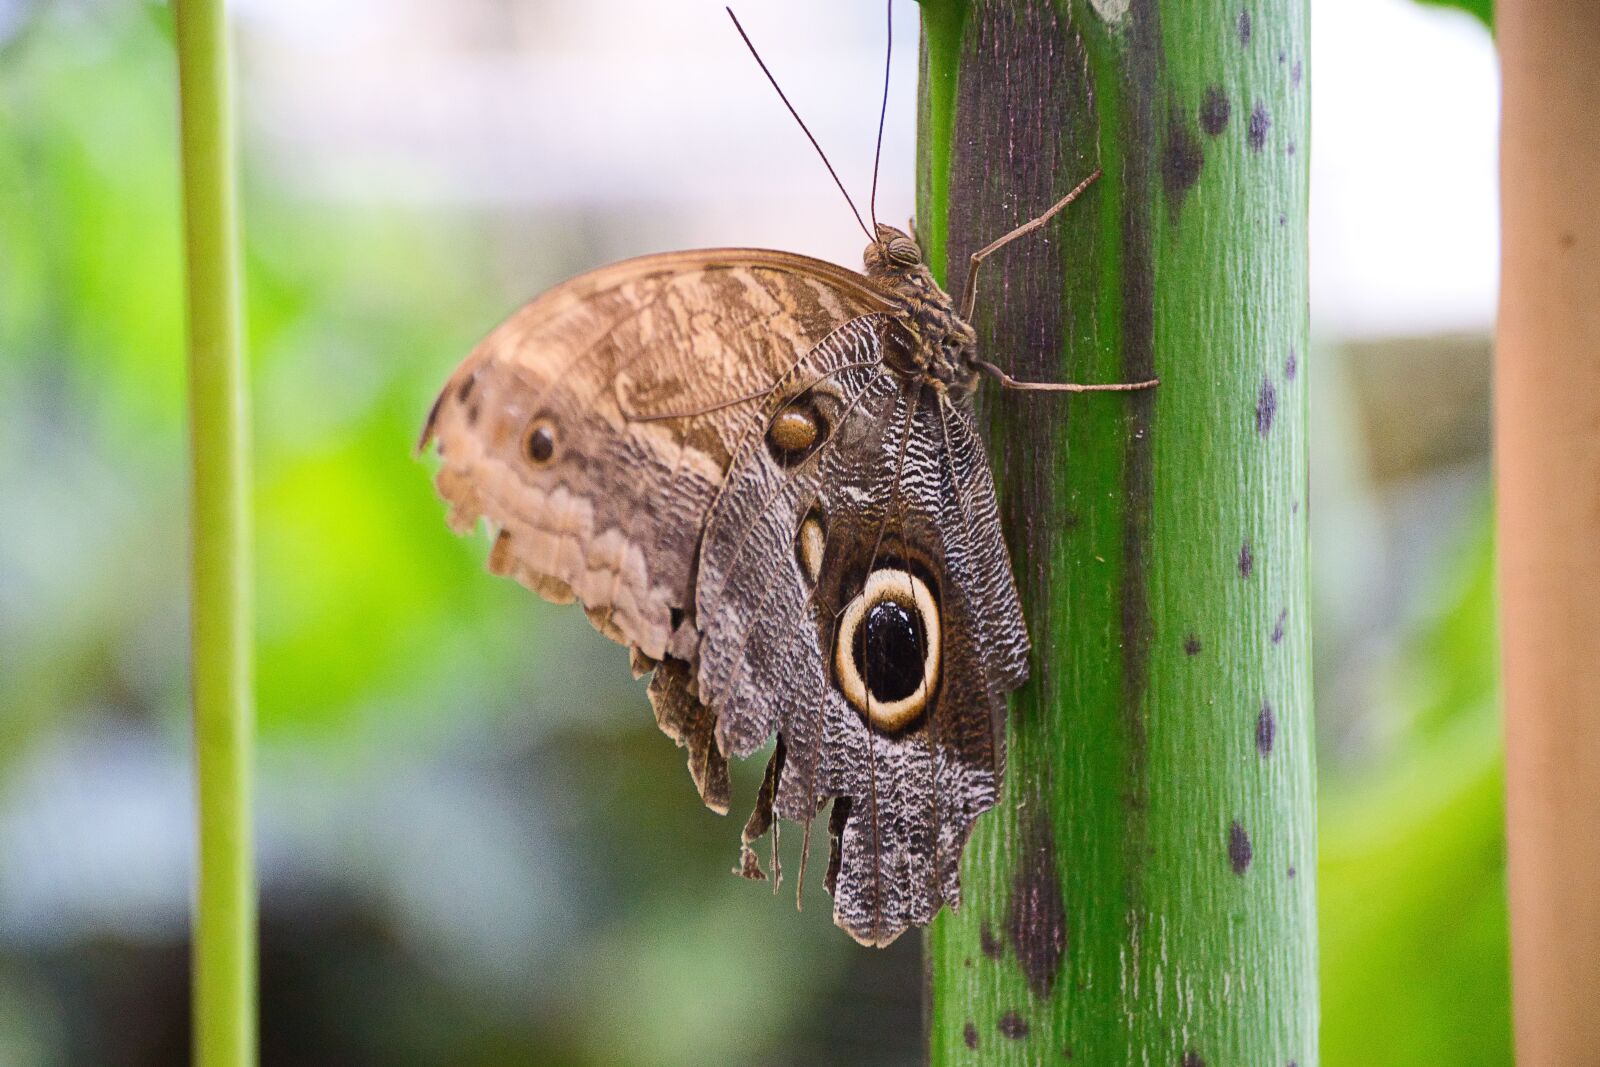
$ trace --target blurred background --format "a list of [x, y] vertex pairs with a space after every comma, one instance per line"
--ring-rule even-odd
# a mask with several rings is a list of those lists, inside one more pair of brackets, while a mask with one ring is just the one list
[[[911, 1063], [921, 1059], [919, 940], [864, 953], [833, 929], [815, 884], [804, 914], [731, 876], [737, 825], [703, 810], [616, 649], [582, 619], [483, 573], [484, 542], [448, 535], [425, 467], [407, 452], [436, 386], [478, 337], [524, 298], [583, 269], [636, 252], [730, 243], [786, 248], [855, 265], [860, 241], [838, 196], [712, 2], [520, 0], [235, 0], [257, 469], [263, 1060], [269, 1065]], [[187, 911], [192, 855], [185, 651], [185, 455], [175, 102], [169, 9], [135, 0], [0, 0], [0, 632], [0, 1066], [175, 1065], [187, 1058]], [[1488, 361], [1496, 279], [1496, 69], [1490, 33], [1470, 16], [1400, 0], [1313, 0], [1312, 252], [1315, 629], [1321, 787], [1325, 1063], [1344, 1066], [1510, 1063], [1488, 481]], [[745, 0], [740, 15], [848, 182], [865, 187], [882, 59], [881, 8], [848, 0], [807, 5]], [[901, 3], [881, 204], [888, 219], [910, 214], [917, 11]], [[752, 793], [757, 760], [734, 787]]]

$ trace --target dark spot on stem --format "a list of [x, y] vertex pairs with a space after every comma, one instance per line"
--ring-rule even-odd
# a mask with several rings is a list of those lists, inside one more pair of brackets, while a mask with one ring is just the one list
[[1292, 139], [1287, 142], [1286, 153], [1289, 157], [1294, 157], [1297, 152], [1297, 143]]
[[1192, 657], [1198, 654], [1202, 649], [1202, 645], [1197, 635], [1191, 633], [1186, 636], [1183, 646], [1185, 654]]
[[1276, 620], [1272, 631], [1270, 637], [1271, 642], [1275, 645], [1281, 643], [1285, 635], [1285, 629], [1287, 610], [1286, 608], [1281, 610]]
[[1269, 756], [1273, 748], [1277, 727], [1272, 707], [1269, 702], [1263, 701], [1257, 720], [1255, 734], [1257, 750], [1264, 757]]
[[[1023, 853], [1016, 867], [1007, 924], [1010, 940], [1030, 989], [1042, 999], [1049, 996], [1059, 975], [1065, 955], [1067, 942], [1066, 914], [1055, 850], [1054, 831], [1047, 815], [1030, 815], [1023, 831]], [[1029, 810], [1042, 810], [1042, 804]]]
[[1247, 142], [1252, 150], [1260, 151], [1264, 148], [1268, 132], [1271, 126], [1271, 119], [1263, 103], [1257, 103], [1251, 113], [1248, 124], [1247, 137]]
[[1258, 396], [1255, 411], [1257, 433], [1265, 435], [1271, 430], [1277, 407], [1277, 391], [1270, 379], [1263, 379]]
[[1253, 35], [1253, 25], [1252, 18], [1248, 10], [1242, 10], [1238, 16], [1237, 29], [1240, 45], [1249, 45]]
[[1216, 137], [1226, 130], [1231, 114], [1231, 102], [1220, 85], [1214, 83], [1206, 89], [1199, 111], [1199, 121], [1201, 129], [1210, 136]]
[[1181, 1067], [1206, 1067], [1206, 1062], [1202, 1056], [1197, 1052], [1191, 1050], [1185, 1052], [1182, 1058]]
[[1287, 877], [1291, 880], [1295, 878], [1297, 873], [1296, 868], [1291, 864], [1287, 869]]
[[969, 1049], [976, 1050], [978, 1047], [978, 1032], [975, 1024], [971, 1021], [967, 1021], [964, 1026], [963, 1031], [963, 1038], [966, 1045]]
[[1017, 1011], [1008, 1011], [1000, 1017], [997, 1026], [1000, 1033], [1008, 1039], [1017, 1040], [1026, 1036], [1030, 1030], [1027, 1022]]
[[1252, 576], [1254, 564], [1254, 557], [1250, 542], [1248, 540], [1242, 543], [1239, 553], [1237, 565], [1240, 576], [1247, 579]]
[[1229, 832], [1228, 850], [1230, 864], [1235, 874], [1242, 875], [1249, 867], [1253, 857], [1253, 849], [1249, 835], [1236, 819], [1231, 825]]
[[1295, 379], [1298, 368], [1298, 357], [1297, 348], [1291, 344], [1286, 360], [1284, 368], [1285, 375], [1287, 380], [1292, 381]]
[[1287, 223], [1287, 215], [1281, 212], [1278, 217], [1278, 225], [1283, 228]]
[[1204, 165], [1204, 152], [1201, 143], [1188, 126], [1185, 117], [1175, 109], [1169, 119], [1166, 141], [1161, 161], [1163, 181], [1170, 211], [1175, 215], [1181, 209], [1185, 196], [1198, 180]]
[[1294, 87], [1299, 87], [1302, 81], [1303, 75], [1303, 61], [1297, 59], [1294, 63], [1291, 69], [1291, 82]]
[[1001, 958], [1003, 951], [1003, 947], [1000, 941], [996, 938], [988, 921], [984, 921], [980, 926], [980, 947], [984, 955], [990, 959], [997, 960]]

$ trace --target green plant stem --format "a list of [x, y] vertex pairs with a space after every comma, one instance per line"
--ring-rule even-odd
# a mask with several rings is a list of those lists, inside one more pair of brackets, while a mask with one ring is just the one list
[[929, 929], [930, 1050], [933, 1063], [1145, 1065], [1317, 1063], [1314, 784], [1307, 573], [1307, 13], [1305, 0], [925, 0], [918, 209], [932, 259], [958, 288], [967, 253], [1049, 205], [1099, 165], [1105, 176], [1046, 230], [1005, 249], [986, 264], [975, 323], [985, 355], [1021, 380], [1163, 380], [1154, 392], [1063, 398], [1024, 393], [987, 396], [987, 421], [1012, 557], [1034, 644], [1032, 678], [1012, 703], [1006, 785], [999, 808], [979, 821], [963, 862], [964, 905]]
[[251, 630], [251, 555], [246, 371], [242, 362], [235, 179], [226, 21], [221, 0], [176, 0], [187, 284], [191, 454], [191, 636], [199, 847], [193, 959], [193, 1041], [197, 1067], [241, 1067], [256, 1060], [256, 913], [251, 812], [253, 733]]

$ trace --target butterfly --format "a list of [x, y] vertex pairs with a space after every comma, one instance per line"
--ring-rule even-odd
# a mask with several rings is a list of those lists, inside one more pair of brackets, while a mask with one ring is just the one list
[[911, 234], [874, 221], [861, 273], [794, 253], [743, 248], [672, 252], [625, 260], [574, 278], [537, 297], [487, 336], [449, 377], [427, 417], [421, 444], [438, 443], [437, 487], [458, 533], [486, 520], [495, 532], [487, 566], [555, 602], [580, 602], [596, 628], [629, 649], [635, 676], [652, 675], [647, 691], [660, 728], [687, 750], [689, 771], [704, 803], [724, 814], [731, 804], [728, 765], [777, 739], [741, 842], [740, 873], [765, 876], [751, 846], [783, 818], [809, 828], [830, 803], [828, 886], [837, 924], [862, 943], [882, 946], [960, 900], [959, 860], [975, 819], [996, 803], [1004, 762], [1007, 695], [1028, 678], [1030, 645], [999, 519], [994, 485], [972, 402], [982, 376], [1012, 388], [1078, 391], [1143, 389], [1154, 382], [1101, 385], [1017, 382], [980, 356], [971, 320], [980, 262], [1006, 243], [1039, 228], [1088, 188], [1098, 171], [1044, 213], [971, 256], [961, 307], [938, 285]]

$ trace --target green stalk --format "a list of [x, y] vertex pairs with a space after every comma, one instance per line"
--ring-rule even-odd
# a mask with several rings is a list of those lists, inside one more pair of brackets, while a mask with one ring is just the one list
[[199, 848], [193, 959], [194, 1060], [199, 1067], [241, 1067], [256, 1061], [256, 913], [251, 812], [253, 731], [251, 631], [251, 556], [246, 372], [242, 362], [233, 130], [225, 14], [221, 0], [176, 0], [188, 307], [191, 462], [191, 642]]
[[999, 808], [979, 820], [963, 866], [965, 905], [930, 928], [930, 1047], [932, 1063], [1077, 1063], [1181, 1066], [1317, 1063], [1314, 794], [1307, 562], [1307, 2], [1293, 0], [925, 0], [918, 209], [933, 262], [958, 286], [968, 253], [1049, 205], [1099, 165], [1105, 176], [1043, 233], [1007, 248], [985, 265], [975, 323], [987, 357], [1022, 379], [1091, 381], [1162, 379], [1158, 390], [1121, 396], [989, 395], [987, 422], [1011, 550], [1034, 645], [1032, 680], [1012, 702], [1006, 787]]

